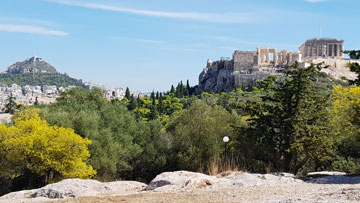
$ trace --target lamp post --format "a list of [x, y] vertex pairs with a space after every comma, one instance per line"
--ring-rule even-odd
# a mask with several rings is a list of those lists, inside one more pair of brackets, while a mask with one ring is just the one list
[[225, 171], [227, 171], [227, 150], [228, 146], [229, 138], [228, 136], [224, 136], [223, 139], [224, 144], [225, 142]]

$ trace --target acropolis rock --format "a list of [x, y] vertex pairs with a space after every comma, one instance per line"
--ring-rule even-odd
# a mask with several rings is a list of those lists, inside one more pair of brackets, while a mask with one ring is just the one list
[[344, 40], [332, 39], [325, 39], [315, 38], [317, 39], [308, 40], [303, 44], [300, 47], [298, 51], [279, 50], [267, 47], [260, 47], [255, 51], [235, 51], [232, 56], [232, 59], [222, 59], [218, 61], [214, 61], [208, 60], [206, 68], [202, 72], [199, 77], [199, 88], [203, 91], [230, 91], [236, 88], [246, 89], [249, 87], [256, 85], [256, 82], [264, 79], [271, 75], [275, 75], [279, 77], [284, 76], [284, 68], [298, 62], [301, 67], [307, 67], [314, 63], [319, 63], [323, 62], [330, 67], [321, 71], [325, 72], [335, 79], [340, 79], [345, 76], [348, 79], [352, 79], [356, 78], [356, 74], [350, 71], [346, 64], [353, 62], [360, 62], [359, 60], [352, 60], [344, 58], [343, 52]]

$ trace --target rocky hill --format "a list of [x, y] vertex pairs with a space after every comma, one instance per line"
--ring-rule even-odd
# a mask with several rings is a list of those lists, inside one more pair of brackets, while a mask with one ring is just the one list
[[15, 74], [19, 74], [30, 73], [34, 74], [41, 73], [57, 73], [57, 70], [52, 66], [44, 60], [35, 56], [30, 58], [29, 58], [24, 61], [20, 62], [18, 62], [6, 68], [6, 70], [2, 73]]
[[76, 86], [84, 86], [82, 80], [76, 79], [71, 77], [66, 74], [59, 73], [54, 67], [44, 60], [35, 56], [30, 58], [29, 58], [24, 61], [20, 62], [16, 62], [16, 63], [6, 68], [0, 75], [0, 84], [4, 84], [9, 85], [16, 84], [22, 86], [28, 85], [33, 86], [44, 86], [44, 85], [61, 87]]

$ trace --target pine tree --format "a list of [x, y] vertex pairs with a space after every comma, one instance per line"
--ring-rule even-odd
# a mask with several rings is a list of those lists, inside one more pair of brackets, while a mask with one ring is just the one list
[[[357, 78], [354, 80], [349, 80], [350, 85], [355, 85], [360, 86], [360, 67], [359, 63], [355, 62], [356, 63], [348, 63], [347, 66], [348, 67], [350, 68], [350, 71], [355, 72], [357, 74]], [[350, 55], [348, 56], [352, 59], [356, 59], [356, 60], [360, 59], [360, 50], [348, 50], [343, 52]]]
[[17, 106], [17, 103], [15, 102], [16, 98], [14, 97], [12, 93], [11, 92], [7, 100], [7, 104], [5, 106], [5, 112], [8, 113], [12, 114], [14, 113]]
[[320, 160], [325, 160], [334, 148], [327, 126], [328, 125], [327, 96], [321, 96], [314, 86], [314, 75], [317, 75], [322, 67], [322, 64], [315, 65], [305, 68], [300, 68], [297, 63], [291, 69], [285, 72], [288, 77], [282, 85], [273, 89], [273, 93], [267, 95], [262, 98], [263, 102], [254, 102], [248, 103], [248, 109], [252, 118], [250, 122], [250, 127], [247, 131], [251, 137], [258, 139], [254, 145], [260, 144], [256, 147], [263, 149], [261, 153], [257, 155], [260, 159], [273, 165], [276, 170], [291, 172], [295, 174], [305, 165], [310, 161], [316, 162]]
[[344, 51], [345, 54], [349, 54], [350, 59], [360, 59], [360, 50], [348, 50]]

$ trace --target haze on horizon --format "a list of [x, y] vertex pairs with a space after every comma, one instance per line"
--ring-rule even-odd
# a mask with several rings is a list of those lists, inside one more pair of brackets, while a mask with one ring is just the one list
[[319, 37], [341, 38], [345, 40], [345, 49], [360, 49], [357, 21], [360, 16], [358, 12], [360, 2], [355, 0], [225, 0], [221, 1], [209, 0], [190, 1], [142, 0], [133, 1], [127, 0], [11, 0], [3, 0], [0, 9], [0, 37], [1, 45], [0, 70], [4, 71], [7, 66], [35, 55], [39, 56], [54, 66], [58, 71], [83, 80], [109, 86], [124, 87], [145, 92], [155, 90], [164, 91], [181, 80], [189, 79], [192, 86], [198, 84], [198, 75], [206, 65], [206, 59], [216, 60], [223, 56], [230, 57], [234, 50], [254, 50], [262, 45], [280, 49], [295, 50], [308, 39]]

